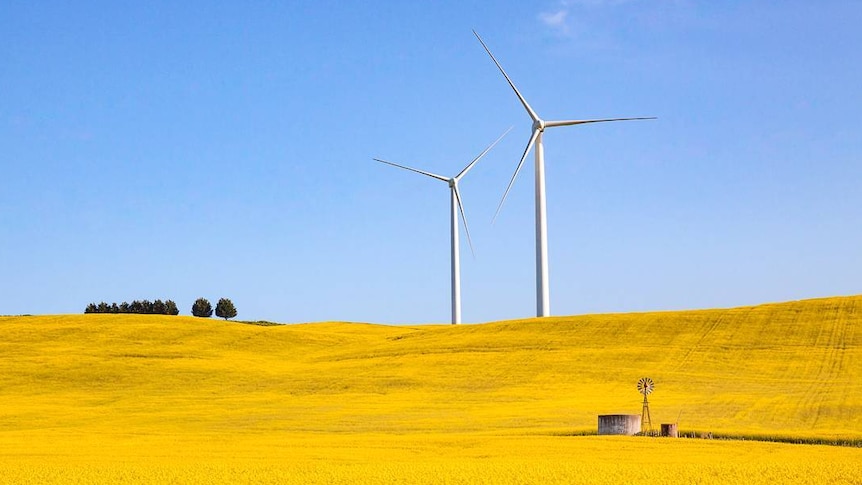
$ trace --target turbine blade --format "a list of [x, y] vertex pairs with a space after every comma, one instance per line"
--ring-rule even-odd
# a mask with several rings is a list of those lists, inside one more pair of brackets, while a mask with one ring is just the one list
[[472, 256], [475, 258], [475, 253], [470, 234], [468, 225], [459, 190], [456, 183], [452, 188], [454, 191], [456, 197], [462, 220], [464, 224], [465, 230], [467, 237]]
[[539, 118], [535, 111], [530, 106], [511, 80], [502, 67], [490, 51], [484, 42], [475, 30], [473, 30], [474, 35], [475, 35], [494, 62], [509, 84], [519, 99], [533, 121], [538, 121]]
[[509, 192], [530, 150], [533, 146], [540, 132], [534, 129], [527, 145], [516, 169], [504, 194], [499, 205], [492, 221], [492, 225], [499, 214]]
[[511, 131], [512, 127], [509, 127], [507, 130], [481, 153], [455, 177], [456, 180], [460, 180], [476, 163], [480, 159], [486, 154], [504, 137]]
[[418, 173], [440, 180], [448, 183], [449, 179], [445, 177], [428, 172], [421, 170], [401, 165], [395, 163], [380, 159], [374, 158], [374, 160], [382, 163], [394, 166], [400, 168]]
[[649, 120], [658, 119], [655, 117], [637, 117], [633, 118], [622, 118], [604, 119], [582, 120], [545, 121], [545, 127], [549, 127], [568, 126], [582, 124], [606, 122], [641, 120]]

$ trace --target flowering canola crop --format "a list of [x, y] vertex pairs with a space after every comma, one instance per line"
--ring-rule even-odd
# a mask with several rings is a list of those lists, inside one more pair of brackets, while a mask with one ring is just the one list
[[0, 483], [635, 483], [862, 483], [862, 448], [718, 440], [577, 436], [595, 431], [597, 414], [640, 413], [641, 397], [634, 384], [645, 375], [657, 382], [650, 399], [653, 424], [678, 421], [682, 433], [853, 441], [862, 439], [862, 365], [859, 335], [862, 297], [844, 297], [719, 310], [546, 318], [459, 326], [389, 326], [341, 323], [264, 326], [192, 318], [143, 315], [101, 315], [0, 317]]

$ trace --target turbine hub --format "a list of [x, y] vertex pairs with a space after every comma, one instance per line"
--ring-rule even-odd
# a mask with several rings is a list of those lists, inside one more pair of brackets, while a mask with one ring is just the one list
[[540, 119], [533, 122], [533, 129], [534, 131], [543, 132], [545, 128], [545, 121]]
[[457, 184], [457, 180], [454, 178], [452, 178], [448, 180], [449, 187], [451, 188], [455, 188]]

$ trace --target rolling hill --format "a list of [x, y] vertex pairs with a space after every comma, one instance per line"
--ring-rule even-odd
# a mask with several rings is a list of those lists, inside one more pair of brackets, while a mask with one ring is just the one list
[[293, 454], [314, 453], [337, 457], [346, 450], [369, 450], [377, 436], [408, 455], [441, 440], [463, 451], [477, 440], [560, 436], [595, 431], [597, 414], [640, 413], [641, 397], [634, 385], [642, 375], [654, 378], [657, 390], [650, 396], [653, 424], [679, 421], [680, 429], [729, 434], [862, 439], [862, 352], [860, 346], [862, 295], [713, 310], [557, 317], [467, 325], [387, 326], [351, 323], [326, 323], [262, 326], [195, 318], [142, 315], [92, 315], [0, 317], [0, 455], [5, 456], [101, 456], [107, 446], [116, 456], [171, 456], [178, 451], [216, 456], [277, 443], [290, 443]]
[[[303, 324], [267, 327], [193, 318], [132, 315], [86, 315], [1, 318], [0, 348], [4, 361], [0, 374], [4, 429], [22, 429], [55, 421], [68, 414], [67, 403], [75, 402], [79, 426], [92, 419], [113, 421], [122, 426], [153, 426], [155, 406], [203, 430], [232, 426], [273, 426], [295, 430], [404, 432], [425, 431], [551, 431], [594, 429], [597, 413], [640, 413], [640, 397], [634, 385], [645, 374], [658, 382], [650, 404], [655, 423], [680, 421], [681, 428], [722, 432], [806, 435], [862, 434], [862, 366], [859, 331], [862, 314], [862, 297], [843, 297], [717, 310], [562, 317], [459, 326], [386, 326], [340, 323]], [[167, 421], [157, 413], [160, 426]]]

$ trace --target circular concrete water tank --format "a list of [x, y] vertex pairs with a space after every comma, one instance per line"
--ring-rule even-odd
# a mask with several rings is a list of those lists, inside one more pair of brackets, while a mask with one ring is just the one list
[[641, 431], [641, 415], [629, 414], [616, 414], [612, 415], [598, 415], [598, 435], [634, 435]]
[[677, 438], [679, 437], [678, 430], [678, 426], [675, 422], [670, 424], [661, 424], [661, 436], [666, 437], [670, 437]]

